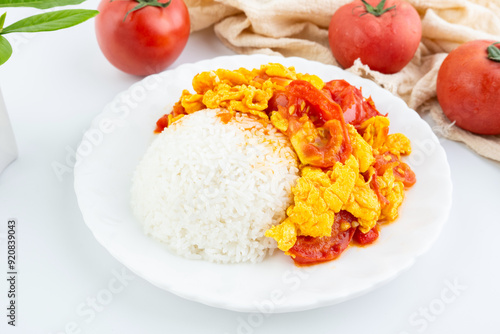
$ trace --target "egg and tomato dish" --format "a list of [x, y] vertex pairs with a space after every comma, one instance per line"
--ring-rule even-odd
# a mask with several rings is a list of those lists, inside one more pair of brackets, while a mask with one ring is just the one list
[[415, 174], [401, 158], [411, 153], [410, 139], [399, 133], [389, 134], [390, 119], [378, 111], [372, 99], [363, 97], [361, 90], [341, 79], [325, 82], [316, 75], [297, 73], [294, 68], [275, 63], [271, 63], [252, 70], [241, 68], [237, 70], [221, 69], [199, 73], [192, 80], [194, 92], [184, 90], [180, 98], [171, 111], [158, 120], [155, 132], [162, 133], [186, 117], [203, 110], [219, 110], [216, 115], [220, 123], [229, 124], [243, 114], [262, 125], [263, 133], [267, 133], [269, 125], [288, 140], [294, 154], [288, 156], [296, 160], [298, 168], [297, 176], [289, 186], [289, 201], [279, 221], [274, 221], [262, 232], [264, 240], [274, 239], [278, 248], [300, 265], [318, 263], [335, 259], [351, 244], [366, 245], [374, 242], [378, 237], [381, 223], [394, 221], [398, 216], [398, 210], [404, 199], [405, 191], [416, 182]]

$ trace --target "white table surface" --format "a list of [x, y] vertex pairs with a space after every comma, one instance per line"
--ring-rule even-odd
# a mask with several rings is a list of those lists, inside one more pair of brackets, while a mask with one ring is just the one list
[[[64, 31], [30, 35], [8, 35], [14, 47], [14, 56], [0, 68], [0, 83], [19, 146], [19, 158], [0, 175], [0, 333], [9, 333], [270, 333], [383, 333], [402, 334], [425, 333], [500, 333], [500, 176], [500, 164], [478, 156], [462, 144], [441, 139], [449, 160], [454, 188], [451, 215], [438, 240], [430, 250], [418, 259], [413, 267], [382, 287], [362, 296], [340, 304], [319, 309], [288, 314], [277, 314], [264, 317], [214, 308], [186, 300], [159, 289], [128, 271], [97, 242], [85, 225], [75, 197], [72, 172], [68, 171], [58, 177], [53, 168], [55, 163], [65, 164], [66, 160], [77, 147], [91, 121], [115, 95], [141, 79], [120, 72], [107, 62], [97, 46], [93, 20]], [[17, 324], [15, 328], [7, 325], [6, 239], [7, 221], [10, 217], [18, 220], [18, 297]], [[219, 43], [211, 30], [193, 33], [184, 52], [172, 66], [234, 53]], [[7, 23], [39, 11], [29, 9], [8, 9]], [[97, 8], [98, 1], [89, 0], [78, 8]], [[116, 276], [122, 277], [119, 285]]]

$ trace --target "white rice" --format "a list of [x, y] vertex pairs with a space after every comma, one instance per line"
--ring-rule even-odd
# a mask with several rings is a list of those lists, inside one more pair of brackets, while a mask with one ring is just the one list
[[238, 114], [225, 125], [216, 114], [221, 110], [203, 110], [184, 117], [159, 134], [147, 151], [137, 168], [133, 178], [132, 193], [132, 210], [143, 225], [145, 233], [166, 244], [172, 252], [191, 259], [203, 259], [219, 263], [258, 262], [277, 247], [274, 239], [265, 237], [264, 233], [270, 226], [280, 223], [285, 217], [285, 210], [292, 203], [291, 189], [299, 174], [297, 159], [288, 139], [271, 125], [265, 126], [250, 116]]

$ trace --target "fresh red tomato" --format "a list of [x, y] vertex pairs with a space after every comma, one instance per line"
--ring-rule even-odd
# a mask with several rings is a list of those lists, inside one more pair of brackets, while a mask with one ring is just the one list
[[182, 52], [187, 42], [190, 32], [190, 23], [189, 14], [186, 6], [182, 0], [117, 0], [113, 1], [107, 0], [102, 0], [98, 8], [99, 12], [95, 22], [97, 40], [104, 55], [114, 66], [126, 73], [143, 76], [161, 72], [174, 62]]
[[353, 65], [354, 61], [358, 58], [372, 69], [387, 74], [397, 73], [411, 61], [420, 43], [422, 33], [421, 22], [418, 12], [409, 3], [398, 0], [356, 0], [339, 8], [332, 17], [329, 29], [329, 43], [334, 56], [342, 67], [347, 68]]
[[500, 102], [500, 42], [484, 40], [477, 40], [463, 44], [451, 52], [443, 62], [438, 73], [437, 82], [437, 97], [445, 115], [459, 127], [478, 134], [493, 135], [500, 134], [500, 113], [498, 109]]

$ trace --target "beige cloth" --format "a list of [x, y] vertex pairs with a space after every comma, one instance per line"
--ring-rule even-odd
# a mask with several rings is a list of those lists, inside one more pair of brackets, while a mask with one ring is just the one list
[[[500, 0], [407, 0], [417, 9], [422, 19], [423, 36], [419, 49], [410, 64], [398, 73], [391, 75], [384, 75], [356, 62], [348, 71], [370, 79], [405, 100], [411, 108], [422, 114], [429, 111], [436, 125], [432, 128], [439, 134], [450, 139], [463, 142], [480, 154], [491, 159], [500, 161], [500, 136], [484, 136], [476, 135], [455, 126], [444, 116], [436, 98], [436, 80], [439, 67], [448, 53], [462, 43], [476, 39], [488, 39], [500, 41]], [[328, 26], [332, 15], [338, 8], [352, 0], [185, 0], [190, 12], [193, 31], [213, 26], [217, 36], [226, 46], [238, 53], [247, 54], [262, 53], [272, 55], [297, 56], [330, 64], [338, 65], [329, 49], [328, 36]]]

